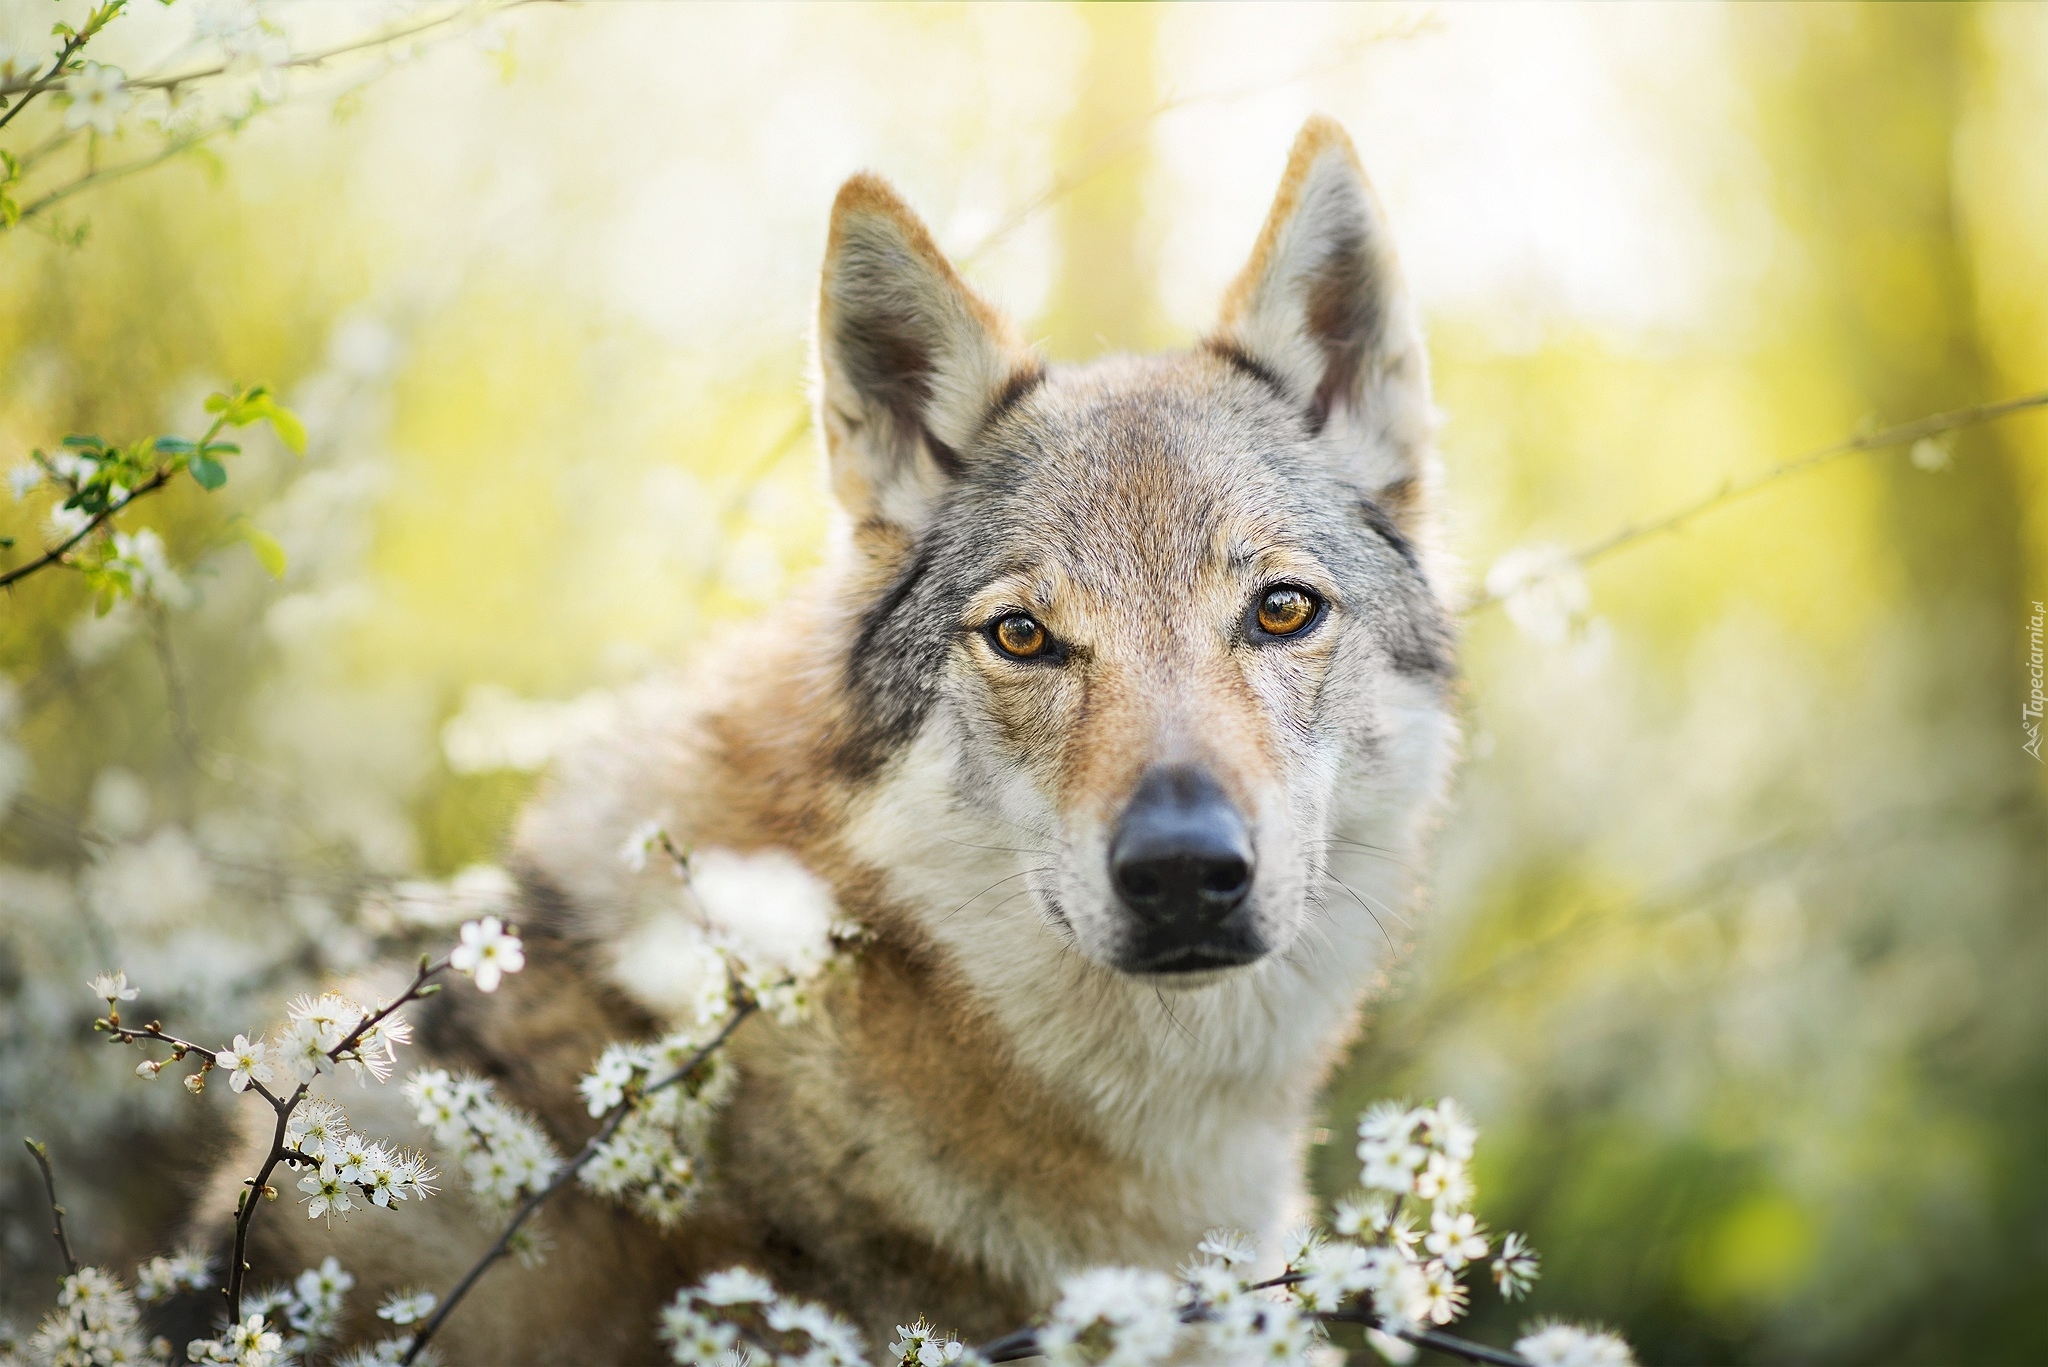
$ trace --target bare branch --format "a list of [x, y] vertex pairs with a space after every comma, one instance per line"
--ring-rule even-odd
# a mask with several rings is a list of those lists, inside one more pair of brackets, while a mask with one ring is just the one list
[[24, 1137], [24, 1143], [38, 1166], [53, 1214], [53, 1234], [68, 1274], [75, 1275], [79, 1270], [80, 1264], [69, 1244], [64, 1224], [65, 1209], [58, 1203], [51, 1164], [48, 1159], [46, 1145], [32, 1138]]
[[[1856, 436], [1784, 461], [1744, 481], [1727, 483], [1714, 493], [1649, 522], [1629, 525], [1572, 553], [1557, 568], [1585, 566], [1646, 539], [1681, 528], [1698, 517], [1745, 498], [1781, 480], [1808, 471], [1852, 453], [1891, 448], [1934, 435], [1995, 421], [2022, 412], [2048, 406], [2048, 390], [2007, 400], [1980, 404]], [[1472, 613], [1502, 600], [1504, 596], [1488, 593], [1472, 601], [1465, 610]]]

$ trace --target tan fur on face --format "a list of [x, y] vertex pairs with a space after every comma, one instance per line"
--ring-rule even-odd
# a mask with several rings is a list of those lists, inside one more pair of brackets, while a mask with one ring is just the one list
[[[1104, 1262], [1172, 1269], [1208, 1228], [1233, 1225], [1272, 1241], [1302, 1203], [1301, 1140], [1319, 1085], [1417, 902], [1416, 870], [1456, 746], [1441, 582], [1408, 540], [1431, 521], [1427, 375], [1375, 205], [1335, 125], [1312, 121], [1213, 345], [1186, 355], [1046, 372], [948, 265], [901, 200], [871, 176], [850, 181], [835, 207], [820, 302], [818, 416], [844, 518], [828, 569], [777, 623], [710, 651], [705, 675], [630, 692], [611, 732], [567, 757], [520, 820], [512, 858], [527, 888], [531, 965], [492, 999], [459, 984], [422, 1014], [421, 1054], [497, 1077], [504, 1098], [538, 1113], [566, 1153], [591, 1131], [572, 1084], [610, 1039], [652, 1033], [667, 998], [630, 957], [668, 924], [701, 914], [668, 868], [627, 869], [616, 851], [650, 817], [688, 847], [788, 850], [875, 939], [805, 1025], [749, 1020], [730, 1045], [741, 1080], [713, 1138], [709, 1195], [673, 1237], [571, 1190], [546, 1217], [557, 1241], [548, 1272], [499, 1267], [451, 1323], [451, 1362], [654, 1361], [653, 1309], [683, 1281], [741, 1262], [855, 1320], [878, 1344], [921, 1313], [972, 1340], [995, 1336], [1043, 1310], [1065, 1274]], [[1162, 762], [1200, 765], [1244, 812], [1257, 852], [1255, 896], [1276, 948], [1256, 963], [1171, 987], [1112, 967], [1127, 917], [1106, 882], [1108, 835], [1143, 771]], [[290, 1272], [336, 1250], [359, 1276], [358, 1304], [403, 1287], [446, 1288], [487, 1241], [454, 1181], [427, 1211], [357, 1218], [339, 1235], [266, 1210], [264, 1266]], [[1281, 580], [1314, 589], [1329, 616], [1297, 642], [1257, 642], [1242, 624], [1261, 589]], [[1008, 609], [1032, 612], [1069, 650], [1065, 662], [1034, 666], [998, 657], [980, 630]], [[413, 1133], [390, 1091], [346, 1102], [372, 1134]], [[227, 1209], [247, 1158], [220, 1172], [210, 1209]], [[1374, 324], [1349, 365], [1343, 335], [1365, 304]]]

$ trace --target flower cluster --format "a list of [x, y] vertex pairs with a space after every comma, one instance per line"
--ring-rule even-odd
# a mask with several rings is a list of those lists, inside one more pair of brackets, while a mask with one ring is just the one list
[[852, 1326], [818, 1305], [780, 1295], [769, 1282], [745, 1268], [735, 1268], [709, 1275], [701, 1284], [682, 1290], [662, 1313], [660, 1335], [670, 1346], [674, 1362], [688, 1366], [726, 1362], [756, 1364], [771, 1367], [867, 1367], [862, 1338]]
[[[395, 1063], [396, 1046], [411, 1041], [411, 1027], [397, 1011], [385, 1014], [391, 1003], [381, 1002], [373, 1011], [336, 992], [316, 996], [302, 995], [287, 1005], [289, 1022], [275, 1040], [270, 1071], [279, 1083], [289, 1085], [305, 1084], [345, 1063], [360, 1082], [372, 1076], [379, 1082], [389, 1079]], [[258, 1081], [268, 1080], [256, 1073], [258, 1045], [250, 1053], [250, 1075]], [[246, 1045], [245, 1037], [237, 1036], [237, 1045]], [[217, 1054], [216, 1065], [228, 1062]], [[232, 1061], [241, 1064], [241, 1050]]]
[[304, 1270], [294, 1281], [259, 1291], [245, 1301], [243, 1323], [219, 1340], [200, 1340], [187, 1347], [191, 1362], [240, 1362], [258, 1344], [256, 1336], [275, 1341], [260, 1346], [276, 1362], [300, 1359], [330, 1343], [339, 1330], [348, 1293], [356, 1281], [331, 1255], [318, 1267]]
[[158, 1364], [168, 1360], [168, 1343], [143, 1341], [139, 1325], [139, 1312], [134, 1296], [114, 1276], [100, 1268], [84, 1267], [63, 1279], [56, 1308], [26, 1343], [29, 1361], [59, 1367], [94, 1367], [98, 1364], [131, 1363]]
[[286, 1120], [287, 1160], [314, 1170], [299, 1179], [298, 1188], [307, 1195], [308, 1219], [344, 1215], [357, 1207], [357, 1197], [378, 1208], [393, 1209], [396, 1202], [433, 1195], [438, 1174], [421, 1154], [396, 1149], [351, 1131], [346, 1116], [337, 1105], [318, 1098], [303, 1101]]
[[716, 847], [686, 854], [659, 823], [649, 821], [633, 829], [620, 851], [621, 861], [634, 872], [644, 871], [651, 851], [664, 851], [698, 915], [676, 930], [677, 943], [667, 945], [666, 977], [688, 986], [676, 994], [681, 1016], [705, 1027], [721, 1021], [742, 1002], [750, 1002], [786, 1026], [808, 1018], [824, 978], [850, 963], [851, 952], [867, 937], [862, 927], [838, 917], [836, 902], [828, 886], [785, 850], [770, 849], [744, 854]]
[[1174, 1280], [1161, 1272], [1105, 1266], [1068, 1278], [1037, 1340], [1045, 1358], [1057, 1367], [1076, 1367], [1080, 1364], [1101, 1364], [1105, 1367], [1127, 1367], [1164, 1362], [1173, 1355], [1182, 1337], [1182, 1295]]
[[604, 1051], [595, 1069], [581, 1080], [580, 1088], [591, 1115], [602, 1115], [630, 1097], [634, 1103], [612, 1136], [597, 1146], [578, 1175], [583, 1183], [598, 1194], [629, 1201], [635, 1210], [662, 1228], [673, 1228], [693, 1203], [701, 1180], [701, 1155], [710, 1123], [731, 1090], [734, 1073], [717, 1053], [708, 1054], [685, 1074], [678, 1074], [709, 1043], [703, 1030], [683, 1030], [652, 1045], [613, 1044]]
[[561, 1157], [534, 1117], [496, 1100], [492, 1082], [472, 1076], [455, 1076], [440, 1068], [417, 1071], [405, 1082], [406, 1095], [415, 1105], [419, 1122], [430, 1129], [436, 1141], [463, 1170], [473, 1199], [487, 1215], [500, 1216], [525, 1197], [546, 1187], [560, 1168]]
[[135, 1295], [142, 1302], [155, 1302], [193, 1291], [206, 1289], [215, 1285], [211, 1261], [202, 1250], [188, 1247], [173, 1255], [152, 1257], [137, 1269]]
[[187, 1345], [186, 1360], [197, 1367], [285, 1367], [289, 1361], [284, 1348], [284, 1336], [272, 1328], [265, 1313], [254, 1312], [230, 1326], [216, 1338], [191, 1340]]

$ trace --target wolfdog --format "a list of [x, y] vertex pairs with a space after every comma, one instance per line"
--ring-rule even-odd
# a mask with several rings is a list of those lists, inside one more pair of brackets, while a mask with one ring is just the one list
[[[974, 1342], [1042, 1313], [1065, 1273], [1109, 1263], [1172, 1269], [1213, 1226], [1272, 1238], [1302, 1210], [1306, 1138], [1320, 1081], [1354, 1026], [1419, 895], [1415, 872], [1457, 749], [1451, 619], [1433, 523], [1437, 473], [1427, 359], [1380, 206], [1342, 129], [1316, 117], [1298, 135], [1272, 210], [1207, 339], [1185, 353], [1048, 366], [958, 274], [899, 195], [871, 174], [849, 179], [833, 204], [816, 321], [815, 412], [837, 515], [826, 567], [808, 591], [741, 624], [708, 680], [641, 689], [610, 734], [565, 759], [519, 821], [513, 844], [529, 967], [496, 995], [444, 992], [417, 1023], [430, 1060], [483, 1073], [572, 1150], [594, 1127], [571, 1086], [607, 1041], [656, 1033], [669, 1006], [645, 931], [684, 897], [671, 871], [629, 869], [616, 852], [651, 813], [696, 850], [788, 851], [873, 935], [804, 1025], [750, 1018], [728, 1046], [740, 1080], [711, 1137], [708, 1194], [670, 1235], [570, 1189], [549, 1209], [546, 1269], [497, 1268], [451, 1319], [440, 1345], [458, 1363], [656, 1361], [655, 1311], [677, 1286], [740, 1263], [882, 1335], [922, 1314]], [[369, 1292], [451, 1285], [490, 1241], [460, 1200], [441, 1199], [391, 1222], [258, 1220], [257, 1265], [296, 1267], [336, 1252]], [[347, 1100], [370, 1133], [409, 1134], [408, 1108], [376, 1088]], [[221, 1170], [211, 1205], [229, 1205], [239, 1168]]]

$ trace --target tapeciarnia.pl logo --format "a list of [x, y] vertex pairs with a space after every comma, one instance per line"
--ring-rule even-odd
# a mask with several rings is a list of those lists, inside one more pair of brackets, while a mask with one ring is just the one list
[[2029, 698], [2023, 708], [2023, 725], [2026, 738], [2023, 749], [2041, 763], [2041, 730], [2044, 711], [2044, 672], [2044, 653], [2043, 644], [2044, 618], [2048, 618], [2048, 611], [2040, 600], [2032, 603], [2032, 614], [2029, 625], [2030, 651], [2028, 657], [2030, 684]]

